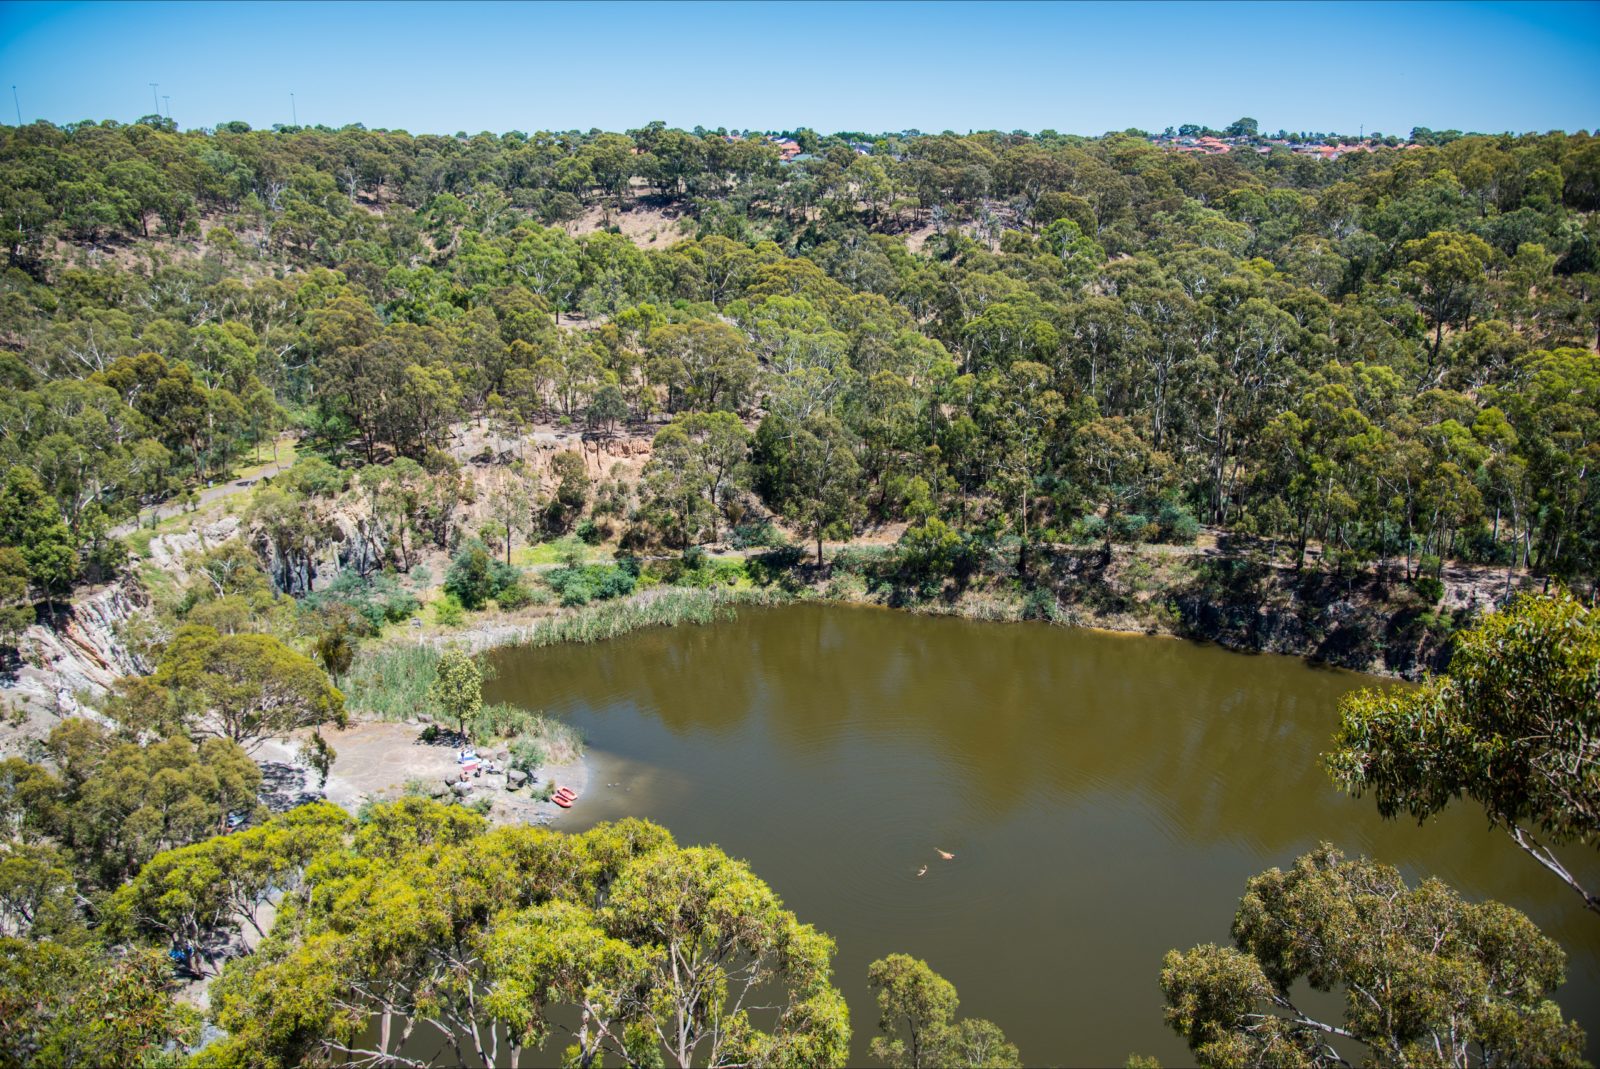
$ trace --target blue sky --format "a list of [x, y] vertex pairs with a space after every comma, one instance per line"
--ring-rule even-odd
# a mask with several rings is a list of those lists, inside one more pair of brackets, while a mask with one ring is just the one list
[[[15, 84], [23, 120], [135, 119], [152, 111], [152, 81], [184, 128], [240, 119], [261, 127], [291, 120], [291, 92], [300, 122], [450, 132], [637, 127], [655, 118], [679, 126], [894, 130], [1045, 129], [1084, 134], [1194, 122], [1221, 126], [1243, 115], [1255, 116], [1263, 129], [1406, 132], [1416, 125], [1490, 132], [1600, 127], [1600, 3], [1245, 4], [687, 3], [625, 4], [10, 3], [0, 3], [0, 95]], [[16, 121], [7, 99], [3, 122]]]

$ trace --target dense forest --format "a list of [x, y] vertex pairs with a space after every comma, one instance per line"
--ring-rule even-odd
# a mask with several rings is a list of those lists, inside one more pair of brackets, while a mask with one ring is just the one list
[[[1466, 136], [1310, 159], [1278, 146], [1196, 157], [1129, 133], [1096, 138], [1015, 134], [771, 138], [648, 127], [630, 132], [438, 137], [352, 128], [178, 131], [155, 119], [0, 129], [0, 215], [6, 243], [3, 433], [8, 604], [53, 597], [117, 562], [111, 526], [214, 475], [287, 425], [339, 464], [444, 463], [440, 448], [460, 420], [480, 418], [512, 435], [541, 420], [606, 430], [628, 421], [673, 421], [685, 444], [668, 452], [659, 490], [630, 514], [635, 540], [686, 546], [738, 521], [749, 491], [806, 536], [843, 536], [869, 522], [910, 518], [942, 539], [1015, 540], [1022, 572], [1030, 542], [1190, 538], [1197, 522], [1321, 551], [1318, 566], [1344, 571], [1397, 560], [1415, 577], [1451, 558], [1508, 565], [1582, 584], [1595, 577], [1600, 516], [1593, 473], [1600, 434], [1600, 143], [1588, 135]], [[639, 248], [616, 224], [647, 209], [675, 215], [688, 239]], [[588, 213], [596, 224], [577, 238], [562, 226]]]
[[[257, 747], [294, 733], [325, 782], [334, 755], [318, 729], [381, 709], [382, 656], [357, 661], [356, 642], [416, 615], [423, 549], [449, 564], [434, 623], [453, 627], [464, 611], [611, 600], [666, 580], [783, 569], [826, 575], [825, 544], [892, 528], [894, 581], [920, 596], [978, 570], [1028, 592], [1054, 550], [1194, 543], [1203, 532], [1297, 574], [1380, 577], [1434, 603], [1449, 562], [1503, 570], [1505, 587], [1554, 589], [1470, 633], [1459, 676], [1417, 693], [1465, 726], [1416, 740], [1417, 699], [1354, 698], [1332, 764], [1337, 782], [1393, 813], [1427, 814], [1474, 788], [1503, 692], [1551, 680], [1540, 736], [1512, 799], [1477, 799], [1547, 869], [1554, 845], [1598, 841], [1590, 780], [1552, 801], [1531, 787], [1552, 765], [1594, 769], [1595, 595], [1600, 558], [1600, 140], [1586, 133], [1488, 136], [1422, 131], [1305, 151], [1239, 122], [1152, 135], [767, 133], [668, 129], [431, 137], [353, 127], [185, 130], [152, 115], [141, 121], [0, 127], [0, 644], [12, 669], [87, 585], [129, 574], [159, 517], [292, 441], [298, 459], [249, 494], [235, 540], [199, 547], [119, 637], [140, 658], [89, 719], [64, 715], [0, 767], [0, 1063], [177, 1062], [201, 1016], [170, 997], [173, 966], [214, 986], [211, 1019], [228, 1031], [198, 1055], [213, 1064], [396, 1064], [419, 1018], [448, 1035], [456, 1062], [486, 1064], [563, 1033], [572, 1063], [833, 1065], [848, 1057], [851, 1023], [831, 974], [832, 940], [797, 920], [743, 863], [632, 820], [573, 836], [526, 827], [492, 829], [475, 813], [417, 798], [266, 813]], [[1545, 997], [1561, 983], [1563, 952], [1517, 913], [1324, 848], [1250, 882], [1230, 950], [1205, 945], [1166, 961], [1168, 1020], [1204, 1063], [1340, 1064], [1328, 1028], [1387, 1052], [1447, 1035], [1455, 1059], [1572, 1061], [1584, 1040]], [[895, 954], [871, 966], [883, 1025], [872, 1051], [889, 1065], [1016, 1064], [1020, 1056], [990, 1021], [956, 1018], [955, 990], [921, 961]], [[543, 718], [483, 704], [472, 656], [406, 649], [427, 677], [394, 684], [398, 720], [426, 706], [461, 739], [548, 756]], [[1318, 1025], [1286, 1001], [1299, 976], [1356, 986], [1374, 969], [1407, 969], [1447, 941], [1444, 971], [1407, 982], [1460, 1017]], [[551, 431], [650, 439], [637, 480], [597, 479], [570, 449], [535, 474], [519, 458], [528, 441]], [[1371, 958], [1291, 956], [1285, 939], [1331, 946], [1322, 904], [1356, 888], [1386, 903], [1337, 937], [1411, 925]], [[335, 500], [373, 537], [349, 573], [312, 580], [311, 556], [329, 541]], [[513, 566], [513, 545], [567, 534], [537, 578]], [[723, 1011], [742, 989], [776, 994], [762, 1020]], [[709, 543], [787, 552], [704, 564]], [[226, 971], [202, 949], [222, 936], [250, 949]], [[475, 475], [460, 456], [467, 436], [489, 443]], [[597, 564], [582, 544], [615, 541], [615, 561]], [[623, 625], [595, 615], [560, 636]], [[692, 969], [663, 967], [664, 940]]]

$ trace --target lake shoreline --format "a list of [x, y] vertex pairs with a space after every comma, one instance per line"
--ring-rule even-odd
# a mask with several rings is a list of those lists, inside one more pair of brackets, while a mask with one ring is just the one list
[[418, 644], [438, 649], [456, 645], [476, 654], [503, 648], [536, 648], [553, 645], [604, 641], [647, 629], [709, 623], [735, 615], [739, 607], [761, 607], [810, 602], [856, 605], [917, 615], [944, 616], [991, 623], [1034, 623], [1128, 636], [1159, 637], [1215, 646], [1239, 653], [1266, 653], [1297, 657], [1314, 666], [1336, 667], [1399, 680], [1416, 680], [1432, 667], [1435, 657], [1422, 657], [1406, 668], [1395, 668], [1379, 661], [1355, 663], [1321, 655], [1314, 644], [1283, 635], [1272, 610], [1261, 614], [1267, 623], [1250, 634], [1272, 633], [1272, 641], [1255, 645], [1228, 628], [1187, 626], [1182, 618], [1142, 619], [1129, 612], [1094, 612], [1073, 604], [1047, 615], [1029, 615], [1030, 607], [1022, 596], [1001, 596], [992, 591], [976, 591], [948, 600], [935, 598], [908, 604], [894, 604], [891, 597], [871, 594], [834, 578], [794, 589], [718, 587], [706, 588], [658, 587], [614, 601], [549, 614], [532, 620], [482, 620], [460, 628], [438, 630], [418, 638]]

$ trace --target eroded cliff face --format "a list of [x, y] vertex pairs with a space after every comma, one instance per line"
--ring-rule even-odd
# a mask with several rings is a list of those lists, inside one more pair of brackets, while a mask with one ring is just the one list
[[126, 576], [114, 584], [78, 596], [72, 603], [60, 607], [52, 621], [37, 623], [26, 631], [19, 645], [21, 660], [0, 676], [0, 690], [9, 702], [36, 717], [61, 718], [79, 713], [82, 700], [92, 702], [105, 696], [116, 679], [124, 675], [146, 673], [153, 668], [128, 646], [125, 630], [131, 621], [148, 607], [148, 596], [134, 577]]

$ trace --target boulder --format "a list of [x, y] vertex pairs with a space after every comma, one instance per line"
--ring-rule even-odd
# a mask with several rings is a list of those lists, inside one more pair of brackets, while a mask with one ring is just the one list
[[506, 772], [507, 789], [514, 789], [523, 785], [528, 779], [527, 773], [521, 770], [512, 768]]
[[436, 799], [445, 797], [451, 792], [451, 785], [447, 783], [436, 783], [430, 788], [429, 793], [430, 797]]
[[451, 785], [451, 789], [458, 795], [465, 795], [471, 792], [473, 788], [472, 784], [468, 781], [459, 781]]
[[493, 756], [495, 760], [503, 764], [509, 761], [511, 756], [508, 750], [496, 750]]

